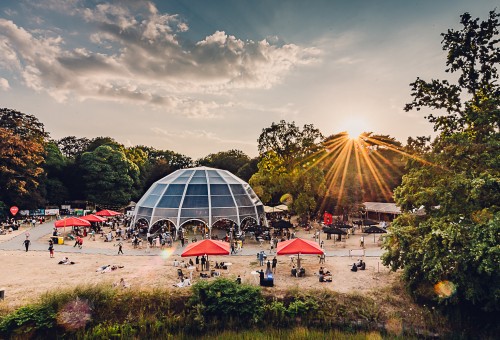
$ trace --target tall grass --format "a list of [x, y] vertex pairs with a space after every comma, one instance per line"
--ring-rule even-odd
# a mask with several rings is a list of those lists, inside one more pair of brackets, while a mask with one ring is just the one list
[[[277, 296], [267, 293], [254, 286], [239, 285], [232, 281], [220, 279], [210, 282], [203, 281], [193, 286], [192, 290], [153, 289], [149, 290], [118, 290], [105, 285], [83, 286], [43, 295], [36, 303], [25, 306], [0, 317], [0, 338], [37, 338], [71, 337], [95, 339], [191, 338], [206, 334], [205, 339], [234, 339], [235, 333], [239, 339], [334, 339], [377, 339], [381, 336], [407, 337], [413, 334], [444, 334], [447, 330], [437, 312], [431, 313], [410, 303], [394, 306], [407, 298], [399, 291], [381, 292], [381, 300], [357, 294], [342, 294], [324, 290], [306, 290], [290, 289]], [[416, 309], [416, 314], [410, 318], [404, 318], [409, 305]], [[426, 324], [421, 322], [421, 316], [432, 322]]]

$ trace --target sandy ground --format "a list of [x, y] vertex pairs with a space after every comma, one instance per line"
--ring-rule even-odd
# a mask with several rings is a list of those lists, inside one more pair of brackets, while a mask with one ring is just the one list
[[[183, 260], [180, 256], [174, 255], [168, 250], [152, 249], [148, 256], [89, 254], [68, 254], [58, 253], [56, 248], [55, 258], [49, 258], [49, 251], [32, 251], [0, 250], [0, 260], [2, 267], [2, 277], [0, 277], [0, 289], [5, 289], [5, 300], [0, 303], [7, 307], [14, 307], [35, 299], [46, 292], [81, 285], [102, 283], [111, 285], [122, 278], [135, 289], [158, 287], [170, 287], [174, 289], [185, 289], [172, 286], [178, 282], [177, 273], [178, 268], [173, 266], [173, 259]], [[380, 287], [388, 285], [399, 276], [389, 272], [388, 268], [383, 267], [378, 257], [365, 257], [364, 261], [368, 264], [365, 271], [351, 272], [350, 268], [357, 258], [328, 256], [324, 265], [320, 265], [318, 255], [303, 255], [301, 259], [302, 265], [306, 270], [306, 277], [298, 278], [290, 276], [291, 262], [290, 256], [277, 256], [278, 262], [275, 278], [275, 288], [266, 288], [280, 290], [293, 287], [304, 288], [324, 288], [339, 292], [356, 292], [364, 294], [375, 293]], [[222, 277], [234, 279], [240, 274], [243, 282], [258, 285], [258, 276], [251, 272], [261, 269], [255, 255], [239, 255], [235, 256], [210, 256], [212, 268], [216, 261], [232, 262], [229, 270], [220, 270]], [[340, 243], [325, 239], [325, 249], [332, 250], [343, 248], [359, 248], [359, 235], [352, 235], [346, 242]], [[320, 283], [316, 274], [321, 266], [333, 272], [333, 283]], [[98, 238], [95, 242], [86, 238], [83, 247], [96, 248], [112, 248], [114, 244], [105, 242]], [[95, 272], [101, 265], [115, 265], [124, 267], [111, 272], [105, 273]], [[364, 236], [367, 249], [379, 247], [373, 241], [373, 236]], [[76, 265], [59, 265], [58, 261], [67, 255]], [[201, 280], [199, 273], [195, 269], [192, 274], [193, 282]], [[255, 253], [261, 249], [257, 243], [253, 242], [245, 246], [255, 248]], [[12, 238], [13, 234], [0, 237], [0, 242]], [[303, 233], [297, 236], [312, 239], [312, 234]], [[124, 247], [125, 255], [132, 245], [126, 243]], [[15, 234], [26, 232], [24, 227]], [[184, 273], [189, 275], [190, 271], [183, 268]], [[267, 258], [272, 259], [273, 254]]]
[[[177, 267], [173, 266], [173, 257], [166, 254], [154, 256], [116, 256], [81, 254], [70, 255], [70, 260], [75, 261], [76, 265], [58, 265], [61, 255], [51, 259], [47, 253], [37, 252], [5, 251], [1, 253], [3, 277], [0, 281], [5, 292], [5, 303], [11, 307], [29, 301], [47, 291], [84, 284], [106, 283], [111, 285], [122, 278], [134, 288], [170, 287], [174, 289], [173, 284], [177, 283]], [[317, 256], [310, 255], [302, 257], [302, 265], [306, 268], [307, 274], [303, 279], [290, 276], [289, 256], [279, 256], [275, 281], [276, 288], [283, 289], [291, 287], [310, 288], [325, 288], [340, 292], [351, 292], [368, 293], [382, 286], [388, 285], [396, 276], [381, 265], [379, 258], [366, 258], [367, 270], [355, 272], [349, 271], [354, 259], [343, 257], [328, 257], [324, 266], [333, 273], [333, 283], [320, 283], [315, 275], [320, 267]], [[230, 258], [212, 256], [211, 261], [231, 261], [230, 270], [221, 270], [221, 277], [234, 279], [240, 274], [243, 282], [258, 285], [258, 276], [250, 273], [261, 268], [254, 256], [234, 256]], [[111, 272], [103, 273], [95, 272], [98, 267], [107, 264], [125, 266]], [[193, 282], [200, 280], [198, 272], [193, 271]], [[183, 269], [184, 273], [188, 274], [189, 270]]]

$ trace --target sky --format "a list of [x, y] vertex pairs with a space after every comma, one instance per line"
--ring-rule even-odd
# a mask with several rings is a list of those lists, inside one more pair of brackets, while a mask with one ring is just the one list
[[257, 140], [263, 129], [280, 120], [293, 121], [298, 125], [313, 124], [326, 136], [348, 130], [368, 131], [390, 135], [404, 143], [408, 136], [433, 135], [433, 127], [424, 117], [430, 112], [404, 112], [404, 105], [411, 101], [409, 84], [417, 78], [452, 79], [444, 72], [446, 55], [441, 46], [441, 34], [451, 28], [460, 29], [459, 16], [465, 12], [483, 19], [498, 5], [497, 1], [435, 0], [391, 1], [289, 0], [166, 0], [162, 1], [2, 0], [0, 4], [0, 106], [35, 115], [43, 124], [53, 140], [68, 136], [87, 137], [110, 136], [127, 146], [142, 145], [178, 152], [196, 159], [220, 151], [239, 149], [253, 157], [257, 155]]

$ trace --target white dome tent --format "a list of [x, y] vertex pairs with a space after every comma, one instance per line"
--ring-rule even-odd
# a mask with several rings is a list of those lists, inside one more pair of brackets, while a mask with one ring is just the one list
[[133, 223], [143, 220], [147, 222], [149, 230], [156, 223], [160, 221], [170, 221], [177, 230], [185, 223], [191, 221], [200, 221], [204, 223], [211, 229], [214, 223], [220, 220], [230, 220], [240, 227], [242, 222], [248, 219], [252, 219], [258, 224], [262, 223], [267, 224], [264, 210], [264, 206], [252, 189], [249, 184], [240, 179], [228, 171], [206, 167], [197, 167], [178, 170], [154, 183], [138, 202], [135, 208], [133, 218]]

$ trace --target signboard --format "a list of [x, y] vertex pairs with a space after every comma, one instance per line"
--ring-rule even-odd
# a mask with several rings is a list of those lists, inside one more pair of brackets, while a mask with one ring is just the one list
[[24, 216], [28, 216], [30, 215], [30, 211], [28, 210], [21, 210], [20, 213], [20, 215]]
[[10, 209], [11, 214], [14, 216], [18, 213], [19, 209], [17, 206], [12, 206]]
[[61, 209], [68, 210], [72, 209], [71, 208], [71, 205], [61, 205]]
[[59, 215], [59, 209], [45, 209], [45, 215], [48, 216], [52, 216]]

